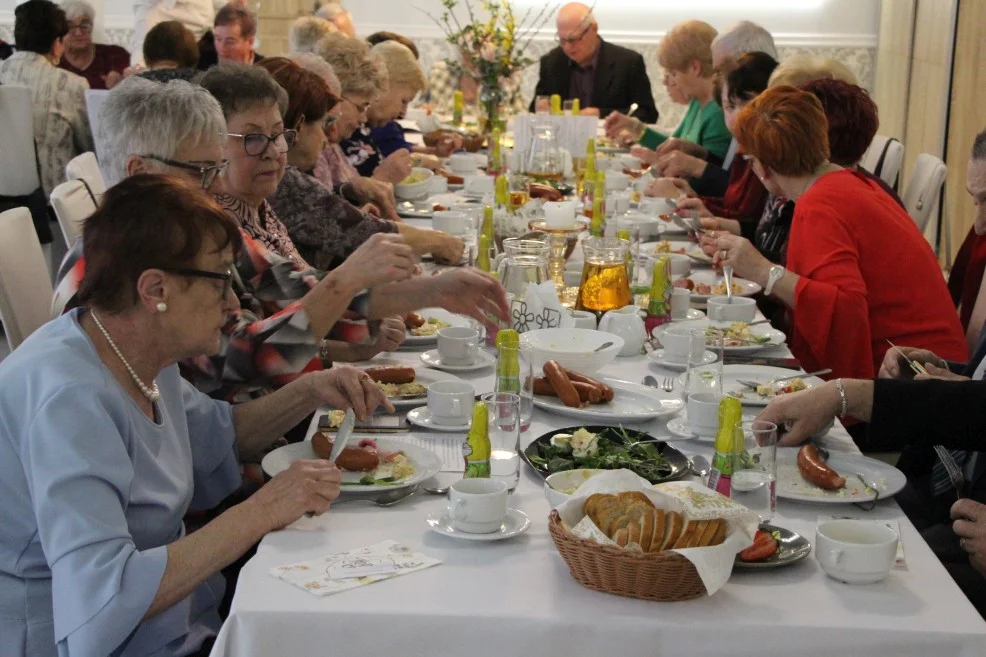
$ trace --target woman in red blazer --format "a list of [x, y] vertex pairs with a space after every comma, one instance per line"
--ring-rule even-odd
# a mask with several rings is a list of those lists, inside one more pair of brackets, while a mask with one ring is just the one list
[[734, 133], [741, 151], [770, 192], [796, 201], [789, 240], [786, 268], [766, 260], [746, 238], [725, 234], [717, 239], [716, 264], [733, 267], [736, 275], [761, 284], [767, 293], [789, 308], [793, 326], [791, 349], [807, 369], [832, 368], [832, 377], [874, 378], [890, 342], [923, 347], [953, 361], [968, 358], [966, 342], [935, 255], [907, 213], [868, 177], [829, 162], [828, 125], [820, 102], [813, 94], [787, 86], [768, 90], [747, 105], [736, 119]]

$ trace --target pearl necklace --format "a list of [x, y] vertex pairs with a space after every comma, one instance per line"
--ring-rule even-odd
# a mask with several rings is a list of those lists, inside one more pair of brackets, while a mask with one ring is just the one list
[[90, 315], [96, 325], [100, 330], [113, 350], [119, 358], [134, 381], [140, 389], [142, 393], [150, 402], [155, 403], [160, 399], [160, 391], [156, 382], [152, 382], [152, 387], [148, 387], [140, 378], [125, 358], [122, 353], [96, 315], [90, 309]]

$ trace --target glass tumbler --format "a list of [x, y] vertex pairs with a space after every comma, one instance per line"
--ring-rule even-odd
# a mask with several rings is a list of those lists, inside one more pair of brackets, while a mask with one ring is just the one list
[[733, 472], [731, 481], [730, 498], [758, 514], [762, 523], [768, 521], [773, 517], [776, 507], [776, 485], [777, 469], [776, 465], [777, 425], [763, 421], [752, 421], [739, 424], [736, 428], [736, 451], [733, 458]]
[[520, 412], [520, 397], [514, 393], [492, 392], [481, 396], [481, 401], [486, 404], [487, 409], [489, 438], [491, 445], [490, 465], [491, 471], [491, 478], [500, 480], [507, 484], [508, 490], [512, 492], [518, 486], [520, 465], [519, 444], [521, 427]]

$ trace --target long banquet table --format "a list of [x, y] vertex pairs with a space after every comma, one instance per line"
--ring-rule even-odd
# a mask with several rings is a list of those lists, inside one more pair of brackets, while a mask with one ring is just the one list
[[[816, 655], [959, 656], [986, 655], [986, 625], [892, 499], [867, 513], [851, 505], [808, 504], [779, 499], [773, 523], [798, 532], [814, 543], [814, 526], [820, 515], [897, 519], [906, 558], [906, 568], [895, 568], [882, 583], [862, 586], [845, 585], [825, 576], [813, 555], [792, 566], [770, 570], [737, 571], [717, 594], [686, 602], [658, 603], [614, 596], [585, 589], [570, 576], [547, 531], [548, 508], [540, 477], [522, 465], [521, 480], [509, 503], [529, 515], [533, 526], [521, 537], [488, 543], [458, 541], [429, 531], [424, 516], [442, 509], [446, 499], [421, 491], [398, 505], [384, 509], [365, 503], [342, 504], [318, 520], [316, 530], [286, 530], [268, 534], [240, 575], [233, 607], [212, 652], [214, 656], [328, 655], [370, 657], [400, 655], [499, 657], [506, 655], [621, 655], [627, 657], [663, 655]], [[268, 574], [270, 569], [377, 543], [390, 538], [444, 562], [440, 566], [319, 599]], [[599, 374], [638, 383], [646, 374], [679, 376], [639, 356], [617, 359]], [[522, 447], [549, 430], [579, 424], [574, 420], [536, 410], [532, 425], [521, 437]], [[830, 450], [858, 452], [842, 425], [836, 425], [821, 442]], [[493, 368], [458, 375], [474, 385], [478, 394], [491, 391]], [[694, 440], [674, 442], [684, 453], [711, 456], [711, 444]], [[664, 419], [633, 426], [659, 437], [670, 437]], [[383, 355], [387, 358], [420, 366], [419, 351]], [[414, 429], [414, 437], [447, 436]], [[784, 346], [763, 355], [790, 355]], [[443, 473], [444, 484], [458, 477]]]

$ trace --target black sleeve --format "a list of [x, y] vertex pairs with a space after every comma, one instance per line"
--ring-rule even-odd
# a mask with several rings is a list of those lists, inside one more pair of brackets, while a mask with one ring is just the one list
[[642, 56], [638, 55], [633, 60], [631, 74], [628, 81], [631, 86], [631, 102], [636, 102], [638, 106], [635, 116], [645, 123], [652, 124], [658, 122], [659, 114], [652, 95], [651, 85]]
[[874, 382], [873, 410], [869, 427], [867, 446], [871, 450], [900, 449], [906, 446], [927, 447], [940, 444], [950, 449], [966, 449], [976, 451], [986, 451], [986, 381], [908, 381], [879, 379]]
[[706, 149], [706, 161], [720, 168], [726, 169], [723, 166], [724, 162], [724, 158]]
[[728, 186], [729, 178], [729, 172], [716, 165], [711, 162], [708, 162], [702, 175], [689, 181], [692, 188], [699, 196], [714, 197], [723, 197]]

